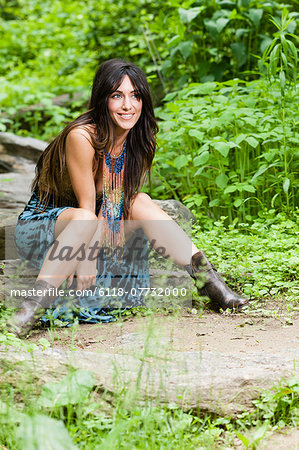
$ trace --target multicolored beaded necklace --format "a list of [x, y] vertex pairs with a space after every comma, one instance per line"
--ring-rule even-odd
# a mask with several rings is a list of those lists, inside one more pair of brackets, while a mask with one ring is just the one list
[[125, 140], [122, 152], [118, 157], [112, 157], [106, 150], [104, 154], [103, 169], [103, 197], [102, 214], [104, 219], [104, 243], [112, 248], [116, 246], [123, 246], [124, 240], [123, 218], [124, 206], [124, 193], [123, 188], [124, 172], [126, 157], [126, 142]]

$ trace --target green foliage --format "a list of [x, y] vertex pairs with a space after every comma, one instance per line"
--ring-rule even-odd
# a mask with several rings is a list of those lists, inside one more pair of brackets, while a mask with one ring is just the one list
[[298, 412], [299, 404], [299, 388], [298, 381], [295, 377], [286, 384], [285, 383], [272, 389], [272, 391], [266, 392], [261, 395], [261, 397], [253, 402], [257, 409], [257, 416], [259, 419], [268, 420], [271, 425], [277, 425], [282, 428], [283, 427], [290, 424], [294, 426], [298, 425], [298, 417], [295, 416]]
[[25, 416], [21, 422], [17, 434], [20, 446], [19, 448], [34, 449], [38, 450], [44, 448], [51, 450], [74, 450], [77, 448], [73, 443], [71, 438], [63, 422], [54, 419], [41, 414], [31, 416]]
[[94, 386], [94, 377], [89, 371], [79, 370], [72, 373], [70, 373], [58, 383], [48, 383], [44, 385], [39, 401], [40, 405], [47, 408], [51, 408], [78, 404], [85, 398], [86, 398]]
[[[71, 2], [45, 0], [42, 4], [37, 0], [1, 0], [0, 5], [0, 97], [4, 115], [0, 123], [2, 131], [7, 127], [13, 131], [21, 129], [47, 139], [54, 136], [61, 125], [80, 112], [88, 97], [89, 86], [98, 63], [113, 57], [124, 57], [136, 63], [148, 74], [157, 99], [163, 97], [163, 92], [180, 87], [186, 83], [227, 79], [238, 76], [256, 77], [256, 55], [261, 55], [271, 40], [275, 25], [268, 20], [270, 14], [275, 22], [279, 21], [284, 4], [271, 0], [265, 3], [260, 0], [203, 0], [199, 1], [157, 0], [121, 0], [116, 3], [108, 0], [76, 0]], [[79, 104], [71, 98], [69, 104], [72, 110], [57, 112], [50, 107], [49, 99], [67, 92], [72, 98], [75, 93], [82, 95]], [[29, 105], [39, 105], [44, 104], [43, 111], [22, 111], [21, 118], [17, 112]], [[292, 22], [286, 25], [290, 33], [294, 33], [296, 24]], [[39, 129], [42, 123], [45, 130]]]
[[244, 221], [264, 209], [276, 209], [282, 212], [286, 206], [286, 195], [288, 199], [288, 208], [294, 209], [296, 201], [295, 196], [298, 185], [297, 170], [295, 154], [298, 146], [298, 135], [296, 131], [296, 115], [298, 94], [294, 92], [285, 92], [283, 119], [280, 113], [282, 107], [279, 87], [273, 86], [270, 91], [265, 80], [247, 82], [236, 79], [220, 83], [212, 82], [201, 84], [193, 83], [176, 93], [167, 94], [164, 105], [156, 110], [160, 121], [159, 146], [155, 159], [151, 192], [153, 196], [166, 198], [170, 196], [183, 201], [186, 205], [198, 211], [208, 211], [212, 218], [216, 218], [222, 215], [228, 216], [231, 222], [237, 217]]
[[[283, 381], [272, 389], [262, 393], [259, 399], [252, 401], [256, 409], [252, 414], [245, 413], [239, 416], [236, 422], [236, 424], [240, 430], [235, 433], [244, 445], [246, 449], [250, 449], [254, 450], [258, 448], [258, 443], [262, 440], [269, 429], [281, 429], [287, 426], [291, 426], [298, 427], [299, 421], [299, 385], [298, 380], [294, 377], [287, 382]], [[254, 433], [249, 436], [246, 430], [250, 425], [255, 427]]]
[[[166, 90], [187, 86], [177, 93], [168, 93], [157, 113], [161, 121], [159, 139], [160, 149], [157, 154], [152, 192], [155, 197], [165, 198], [170, 196], [184, 201], [188, 207], [198, 210], [208, 210], [212, 218], [228, 215], [231, 221], [236, 217], [246, 220], [250, 216], [256, 216], [260, 209], [292, 210], [295, 206], [296, 180], [295, 151], [298, 140], [296, 133], [296, 106], [297, 92], [289, 92], [296, 80], [297, 51], [295, 45], [296, 14], [283, 11], [284, 5], [271, 0], [266, 3], [256, 0], [176, 1], [122, 0], [116, 3], [105, 0], [95, 0], [67, 2], [46, 0], [42, 5], [36, 0], [20, 0], [1, 3], [0, 36], [0, 96], [1, 102], [0, 129], [50, 140], [69, 122], [86, 108], [91, 81], [98, 63], [112, 57], [125, 57], [140, 65], [148, 75], [158, 101]], [[224, 82], [210, 81], [239, 77], [256, 78], [258, 74], [256, 61], [261, 72], [266, 70], [272, 84], [270, 88], [264, 80], [248, 82], [235, 79]], [[70, 97], [59, 104], [52, 102], [55, 97], [66, 94]]]
[[236, 434], [247, 450], [248, 449], [256, 450], [257, 449], [257, 445], [262, 439], [265, 435], [269, 427], [269, 423], [266, 421], [260, 426], [255, 430], [253, 436], [250, 438], [239, 432], [236, 432]]
[[[262, 54], [265, 48], [271, 40], [270, 36], [274, 30], [273, 25], [268, 19], [271, 14], [277, 21], [281, 15], [281, 11], [285, 5], [272, 0], [265, 2], [258, 0], [240, 0], [236, 1], [218, 0], [185, 1], [171, 0], [165, 6], [148, 26], [148, 33], [152, 41], [153, 53], [156, 49], [157, 58], [161, 63], [161, 70], [166, 80], [166, 84], [174, 88], [179, 87], [191, 82], [220, 81], [229, 79], [233, 77], [255, 77], [256, 57]], [[294, 22], [290, 27], [293, 32], [295, 28]], [[168, 30], [165, 34], [160, 30]]]
[[286, 105], [286, 96], [287, 90], [291, 90], [296, 87], [297, 69], [297, 50], [291, 39], [297, 37], [287, 31], [294, 22], [290, 14], [284, 9], [282, 16], [281, 21], [276, 21], [272, 17], [272, 20], [278, 30], [274, 35], [274, 39], [264, 53], [262, 62], [267, 68], [267, 74], [270, 81], [278, 82], [280, 89], [280, 115], [283, 132], [284, 175], [283, 189], [286, 197], [286, 207], [289, 212], [290, 206], [290, 192], [289, 194], [290, 183], [289, 172], [290, 168], [289, 164], [288, 137], [286, 126], [286, 116], [289, 112]]
[[291, 14], [289, 16], [286, 9], [284, 10], [280, 21], [278, 21], [273, 18], [271, 19], [278, 31], [274, 34], [274, 38], [273, 40], [266, 49], [263, 55], [262, 62], [267, 68], [267, 74], [270, 80], [276, 79], [278, 74], [282, 97], [284, 96], [286, 88], [286, 81], [290, 85], [296, 86], [298, 57], [297, 54], [297, 50], [293, 41], [297, 37], [287, 30], [294, 24], [294, 20]]
[[[161, 2], [128, 0], [115, 3], [105, 0], [100, 2], [96, 0], [65, 2], [58, 0], [47, 0], [41, 4], [38, 0], [20, 0], [15, 2], [2, 2], [0, 6], [1, 13], [0, 24], [0, 82], [1, 118], [0, 125], [1, 131], [8, 130], [49, 140], [54, 137], [65, 123], [71, 120], [85, 108], [95, 70], [99, 63], [107, 59], [115, 57], [126, 58], [140, 65], [149, 75], [153, 75], [155, 71], [140, 28], [143, 15], [147, 16], [161, 6]], [[63, 94], [69, 94], [71, 98], [67, 103], [68, 108], [61, 106], [53, 107], [50, 99]], [[34, 109], [27, 109], [31, 105], [35, 105]]]
[[[209, 258], [224, 275], [228, 282], [233, 288], [245, 293], [250, 299], [255, 301], [251, 303], [254, 313], [259, 314], [269, 301], [276, 301], [268, 313], [274, 316], [281, 307], [291, 313], [298, 305], [298, 289], [297, 285], [299, 258], [294, 251], [296, 247], [298, 238], [298, 229], [295, 216], [292, 221], [272, 211], [258, 220], [248, 223], [235, 223], [231, 225], [225, 225], [227, 218], [223, 217], [208, 229], [203, 230], [201, 226], [195, 227], [195, 236], [194, 241], [198, 248], [204, 248]], [[202, 223], [204, 218], [199, 215], [198, 222]]]
[[[22, 397], [13, 405], [13, 396], [8, 396], [2, 391], [0, 403], [0, 434], [1, 444], [15, 449], [30, 448], [68, 449], [77, 448], [119, 448], [126, 449], [163, 448], [167, 449], [214, 448], [223, 445], [228, 446], [237, 434], [247, 448], [251, 448], [262, 439], [268, 428], [274, 429], [298, 425], [298, 380], [292, 379], [261, 394], [260, 398], [254, 401], [255, 409], [252, 413], [245, 412], [234, 419], [230, 417], [211, 417], [207, 415], [198, 416], [193, 412], [185, 412], [176, 405], [158, 406], [151, 402], [146, 402], [141, 406], [137, 403], [138, 392], [133, 393], [124, 388], [113, 401], [115, 407], [109, 411], [104, 405], [110, 394], [102, 393], [100, 398], [95, 392], [90, 392], [88, 396], [83, 392], [75, 410], [71, 401], [62, 402], [64, 409], [60, 409], [60, 417], [51, 409], [50, 416], [48, 406], [43, 406], [32, 398], [28, 384], [23, 386]], [[74, 371], [56, 384], [56, 393], [59, 398], [61, 384], [65, 385], [68, 391], [73, 390], [73, 380], [80, 371]], [[26, 377], [30, 376], [30, 371], [22, 366], [11, 365], [9, 370], [15, 374], [25, 373]], [[251, 427], [255, 427], [255, 431], [251, 438], [247, 437]], [[17, 388], [20, 381], [15, 379], [11, 391]], [[92, 378], [92, 374], [85, 371], [85, 377]], [[48, 390], [48, 384], [42, 388], [42, 393]]]

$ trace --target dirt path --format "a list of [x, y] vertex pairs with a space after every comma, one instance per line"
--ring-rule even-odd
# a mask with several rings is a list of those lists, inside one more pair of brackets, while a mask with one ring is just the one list
[[168, 350], [183, 352], [205, 350], [231, 354], [256, 352], [279, 353], [291, 353], [293, 349], [298, 348], [299, 338], [299, 317], [290, 319], [282, 317], [252, 317], [245, 314], [225, 315], [210, 311], [205, 311], [201, 314], [195, 314], [185, 311], [175, 315], [166, 315], [158, 314], [146, 317], [132, 317], [128, 319], [106, 324], [82, 324], [77, 327], [42, 331], [36, 330], [29, 340], [38, 342], [40, 338], [47, 338], [55, 347], [67, 349], [74, 348], [86, 349], [93, 351], [112, 353], [135, 353], [144, 349], [149, 337], [151, 342]]
[[[272, 432], [271, 431], [267, 432], [263, 439], [258, 444], [258, 450], [299, 450], [299, 430], [292, 428], [285, 428], [278, 431]], [[240, 450], [244, 450], [244, 446], [240, 440], [237, 437], [234, 442], [234, 449]], [[252, 436], [255, 430], [252, 430]], [[250, 435], [247, 436], [250, 438]]]
[[272, 434], [268, 439], [268, 437], [260, 443], [260, 450], [268, 450], [272, 449], [279, 450], [299, 450], [299, 430], [293, 429], [285, 429], [280, 432], [276, 432]]

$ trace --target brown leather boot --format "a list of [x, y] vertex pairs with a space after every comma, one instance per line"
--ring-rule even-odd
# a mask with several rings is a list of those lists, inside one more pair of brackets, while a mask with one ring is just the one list
[[22, 303], [19, 309], [8, 324], [9, 331], [15, 334], [20, 338], [26, 336], [32, 328], [35, 323], [42, 315], [45, 309], [49, 308], [54, 301], [57, 297], [55, 293], [56, 289], [49, 283], [43, 280], [38, 280], [34, 286], [34, 291], [42, 291], [43, 295], [34, 295], [26, 297]]
[[247, 299], [233, 292], [226, 284], [222, 278], [217, 272], [216, 268], [210, 263], [203, 251], [200, 251], [192, 256], [190, 265], [184, 266], [192, 278], [196, 280], [196, 286], [200, 295], [206, 296], [216, 303], [223, 309], [230, 308], [235, 308], [240, 309], [247, 303]]

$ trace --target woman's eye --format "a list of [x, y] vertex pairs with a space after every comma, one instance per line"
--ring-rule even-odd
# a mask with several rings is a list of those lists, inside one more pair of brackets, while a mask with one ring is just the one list
[[110, 97], [113, 98], [120, 98], [120, 94], [114, 94]]

